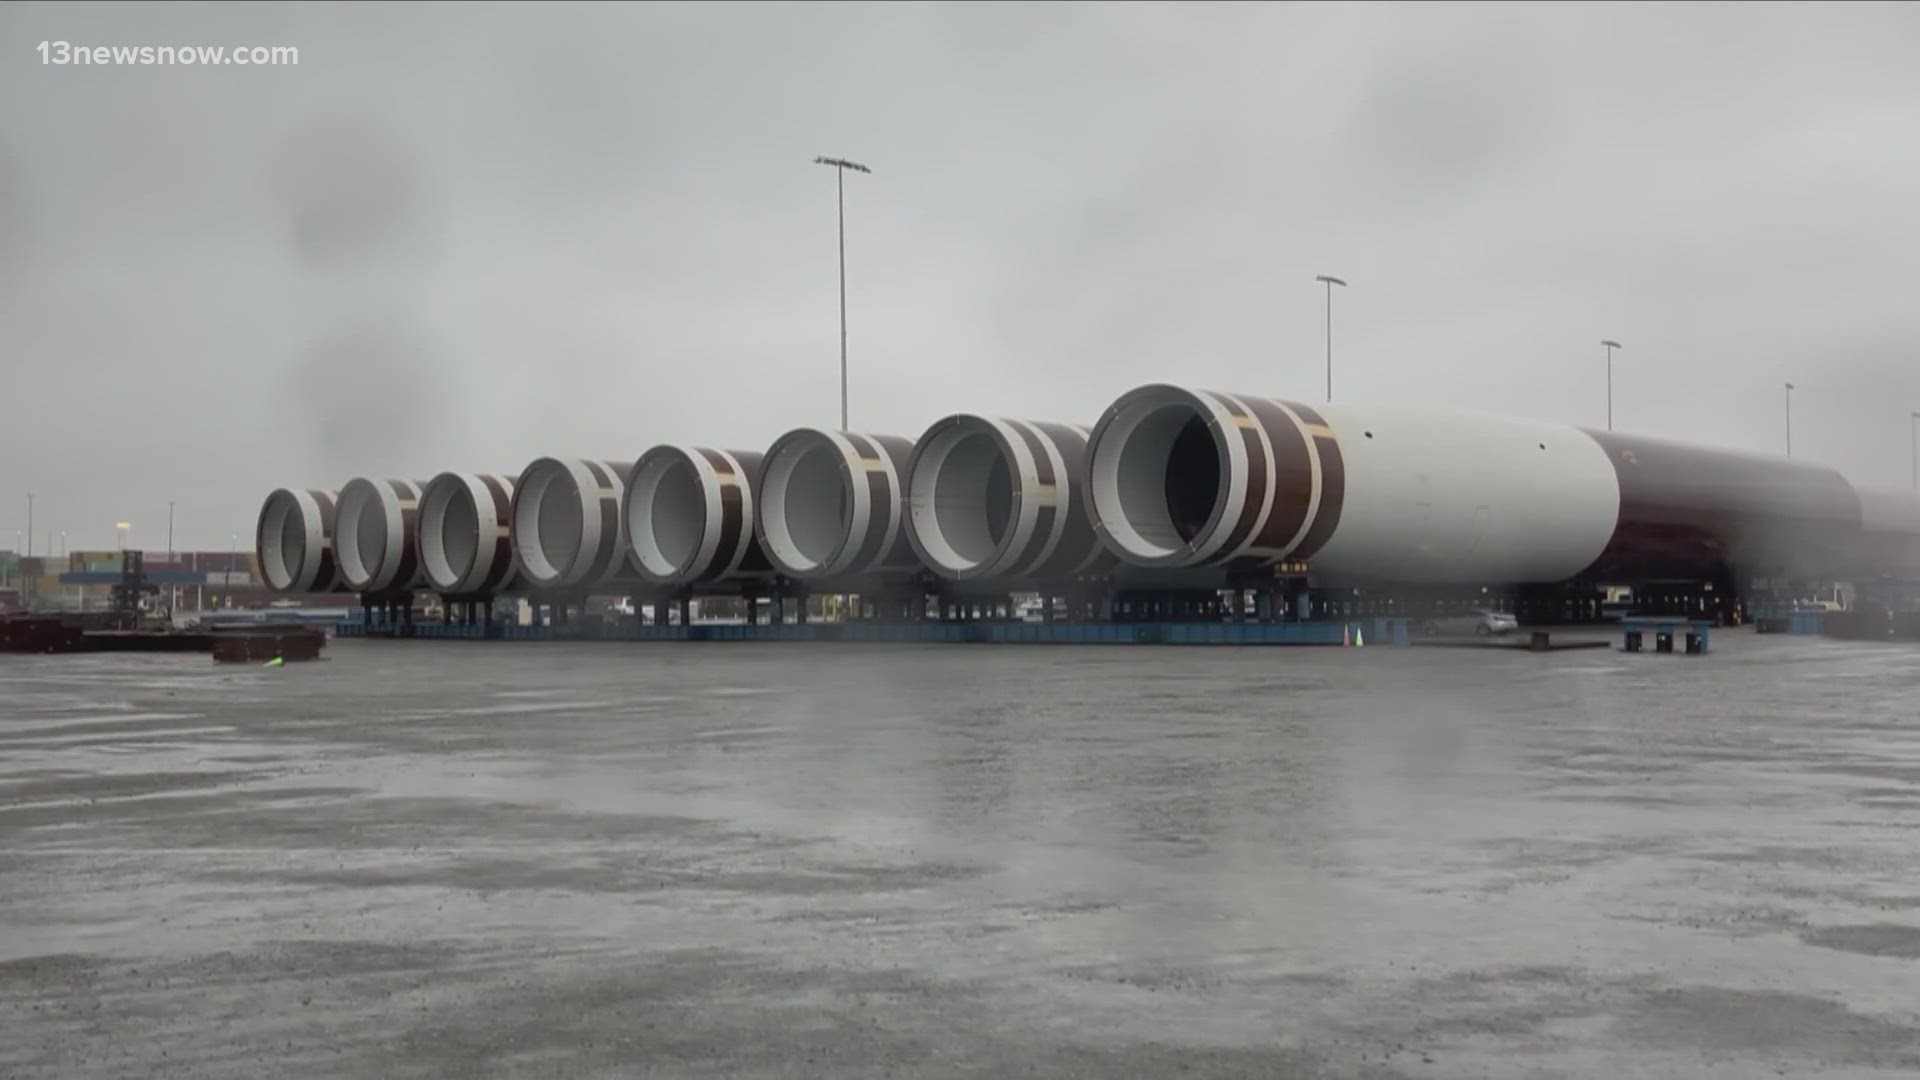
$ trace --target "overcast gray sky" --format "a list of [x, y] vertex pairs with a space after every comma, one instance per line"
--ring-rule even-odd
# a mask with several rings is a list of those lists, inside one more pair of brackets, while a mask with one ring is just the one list
[[[546, 453], [630, 459], [662, 440], [762, 449], [786, 428], [838, 419], [834, 174], [810, 160], [825, 153], [870, 164], [847, 188], [853, 427], [914, 437], [945, 412], [974, 411], [1091, 423], [1126, 388], [1160, 380], [1321, 400], [1324, 338], [1320, 272], [1351, 281], [1335, 298], [1335, 399], [1455, 405], [1603, 426], [1605, 337], [1617, 337], [1617, 427], [1773, 452], [1782, 447], [1782, 382], [1794, 381], [1794, 449], [1869, 482], [1908, 483], [1909, 417], [1920, 392], [1920, 5], [1592, 5], [782, 5], [778, 6], [4, 5], [0, 15], [0, 546], [10, 545], [34, 490], [38, 532], [66, 530], [71, 547], [112, 547], [114, 520], [132, 520], [136, 545], [163, 548], [167, 500], [179, 501], [177, 547], [225, 547], [274, 486], [338, 486], [357, 474], [426, 478], [446, 468], [511, 472]], [[59, 66], [40, 62], [42, 39], [81, 45], [293, 45], [297, 67]]]

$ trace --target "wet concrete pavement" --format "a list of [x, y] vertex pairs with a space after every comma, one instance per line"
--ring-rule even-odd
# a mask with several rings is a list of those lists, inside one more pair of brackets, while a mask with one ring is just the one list
[[1709, 657], [1467, 650], [331, 643], [326, 662], [273, 669], [213, 667], [204, 657], [0, 657], [0, 1077], [908, 1076], [1701, 1077], [1914, 1075], [1920, 1055], [1920, 649], [1728, 633]]

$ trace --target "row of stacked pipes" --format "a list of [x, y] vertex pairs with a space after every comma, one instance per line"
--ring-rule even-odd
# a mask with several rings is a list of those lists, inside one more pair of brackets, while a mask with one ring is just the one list
[[1471, 412], [1379, 406], [1320, 405], [1156, 384], [1125, 393], [1091, 426], [955, 413], [936, 421], [918, 439], [806, 427], [784, 433], [762, 452], [669, 443], [624, 460], [541, 457], [515, 476], [447, 471], [424, 481], [356, 478], [339, 488], [274, 490], [258, 516], [257, 549], [265, 582], [278, 593], [434, 591], [445, 596], [740, 593], [780, 580], [836, 592], [933, 575], [953, 585], [1010, 592], [1093, 578], [1193, 588], [1307, 568], [1317, 583], [1544, 584], [1600, 577], [1619, 582], [1757, 573], [1920, 578], [1920, 495], [1853, 484], [1832, 469], [1799, 460]]

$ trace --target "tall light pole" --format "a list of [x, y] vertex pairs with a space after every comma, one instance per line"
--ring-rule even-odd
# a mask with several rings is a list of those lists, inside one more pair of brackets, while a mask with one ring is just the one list
[[30, 557], [32, 552], [34, 499], [34, 493], [28, 492], [26, 496], [27, 504], [27, 524], [24, 555]]
[[1616, 341], [1604, 340], [1600, 343], [1606, 348], [1607, 400], [1607, 426], [1609, 431], [1613, 430], [1613, 351], [1624, 347]]
[[869, 175], [872, 171], [865, 165], [844, 159], [821, 156], [814, 159], [815, 163], [836, 168], [839, 246], [839, 269], [841, 348], [841, 429], [846, 430], [848, 426], [846, 286], [845, 261], [844, 196], [844, 174], [850, 169]]
[[1785, 388], [1786, 455], [1791, 458], [1791, 395], [1795, 387], [1791, 382], [1786, 382]]
[[118, 521], [116, 524], [116, 533], [119, 550], [125, 552], [126, 536], [131, 527], [130, 523], [123, 521]]
[[1340, 278], [1327, 275], [1318, 275], [1315, 280], [1326, 285], [1326, 362], [1327, 402], [1332, 403], [1332, 340], [1331, 317], [1331, 288], [1336, 285], [1347, 288], [1347, 282]]
[[[175, 561], [173, 528], [174, 520], [175, 501], [170, 500], [168, 504], [168, 559], [169, 573], [174, 569], [173, 565]], [[168, 611], [170, 616], [178, 601], [177, 586], [169, 586], [168, 594], [169, 598]]]

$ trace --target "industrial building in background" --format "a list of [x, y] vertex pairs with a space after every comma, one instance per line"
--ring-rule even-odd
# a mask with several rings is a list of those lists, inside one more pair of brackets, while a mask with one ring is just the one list
[[1844, 584], [1849, 594], [1909, 601], [1920, 576], [1920, 493], [1870, 488], [1812, 462], [1468, 411], [1306, 403], [1156, 383], [1125, 393], [1091, 424], [951, 414], [917, 437], [808, 428], [787, 432], [762, 451], [670, 445], [643, 447], [630, 459], [541, 457], [515, 478], [448, 472], [430, 481], [352, 478], [336, 489], [281, 488], [266, 497], [256, 530], [257, 565], [275, 594], [348, 593], [386, 618], [414, 619], [418, 593], [430, 593], [446, 618], [494, 620], [499, 601], [511, 597], [520, 619], [557, 623], [610, 611], [661, 624], [694, 620], [696, 599], [745, 622], [818, 618], [969, 619], [1035, 612], [1038, 619], [1300, 621], [1367, 615], [1417, 616], [1493, 604], [1532, 622], [1591, 622], [1625, 594], [1640, 608], [1739, 620], [1748, 601]]
[[[104, 610], [111, 603], [113, 586], [121, 583], [124, 552], [117, 550], [80, 550], [57, 556], [26, 556], [0, 550], [0, 613], [25, 610], [87, 612]], [[158, 588], [158, 599], [179, 613], [260, 607], [285, 598], [285, 591], [270, 589], [262, 579], [252, 551], [149, 553], [144, 558], [146, 580]]]

